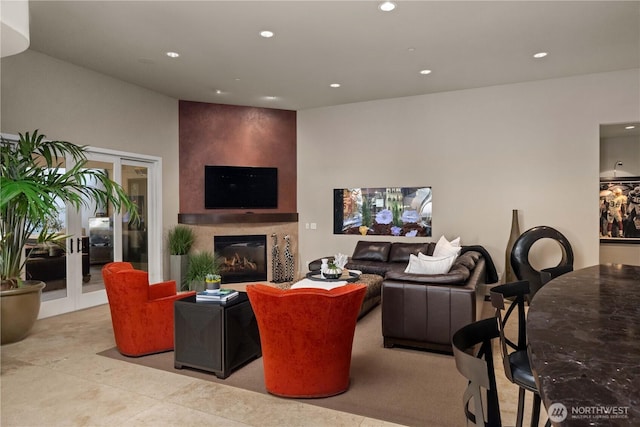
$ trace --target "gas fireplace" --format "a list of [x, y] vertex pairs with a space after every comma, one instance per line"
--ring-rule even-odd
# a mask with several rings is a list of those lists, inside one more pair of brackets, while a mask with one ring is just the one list
[[263, 281], [267, 280], [266, 235], [237, 235], [233, 236], [214, 236], [214, 250], [221, 261], [221, 277], [222, 283], [233, 283]]

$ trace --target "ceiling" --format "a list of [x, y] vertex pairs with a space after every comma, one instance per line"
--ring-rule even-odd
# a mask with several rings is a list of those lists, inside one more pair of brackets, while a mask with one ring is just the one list
[[[30, 0], [31, 49], [182, 100], [296, 110], [358, 102], [634, 68], [640, 67], [640, 1], [398, 1], [394, 12], [380, 12], [377, 1], [39, 1]], [[276, 34], [267, 40], [258, 35], [266, 28]], [[533, 53], [548, 51], [548, 57], [534, 60]], [[168, 51], [180, 52], [180, 58], [171, 59], [164, 54]], [[420, 75], [422, 69], [432, 69], [431, 75]], [[329, 86], [339, 82], [339, 89]]]

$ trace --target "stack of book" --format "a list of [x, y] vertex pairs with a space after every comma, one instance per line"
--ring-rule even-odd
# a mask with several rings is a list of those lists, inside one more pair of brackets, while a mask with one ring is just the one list
[[196, 302], [224, 302], [235, 297], [239, 295], [238, 291], [231, 289], [218, 289], [214, 290], [207, 290], [203, 292], [198, 292], [196, 295]]

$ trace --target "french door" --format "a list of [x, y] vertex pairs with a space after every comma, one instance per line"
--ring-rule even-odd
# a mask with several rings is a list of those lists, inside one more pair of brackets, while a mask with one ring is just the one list
[[[137, 269], [149, 271], [154, 278], [161, 277], [161, 242], [160, 187], [159, 182], [160, 158], [90, 148], [88, 154], [87, 168], [102, 170], [109, 178], [123, 186], [129, 197], [138, 207], [141, 220], [136, 224], [129, 224], [127, 212], [115, 212], [113, 206], [99, 206], [92, 202], [78, 210], [70, 206], [60, 206], [58, 219], [60, 232], [69, 236], [65, 243], [65, 250], [62, 256], [31, 260], [28, 262], [48, 262], [57, 269], [47, 271], [51, 276], [40, 278], [48, 284], [42, 294], [42, 303], [39, 317], [42, 318], [108, 303], [101, 272], [103, 265], [113, 261], [129, 261]], [[150, 257], [149, 247], [155, 248]]]

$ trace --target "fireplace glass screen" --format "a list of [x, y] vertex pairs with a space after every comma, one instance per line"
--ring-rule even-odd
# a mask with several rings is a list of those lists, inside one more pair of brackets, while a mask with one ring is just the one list
[[244, 282], [267, 281], [267, 275], [266, 240], [266, 235], [239, 235], [235, 236], [214, 236], [214, 250], [221, 261], [221, 267], [220, 274], [222, 283], [239, 283]]

